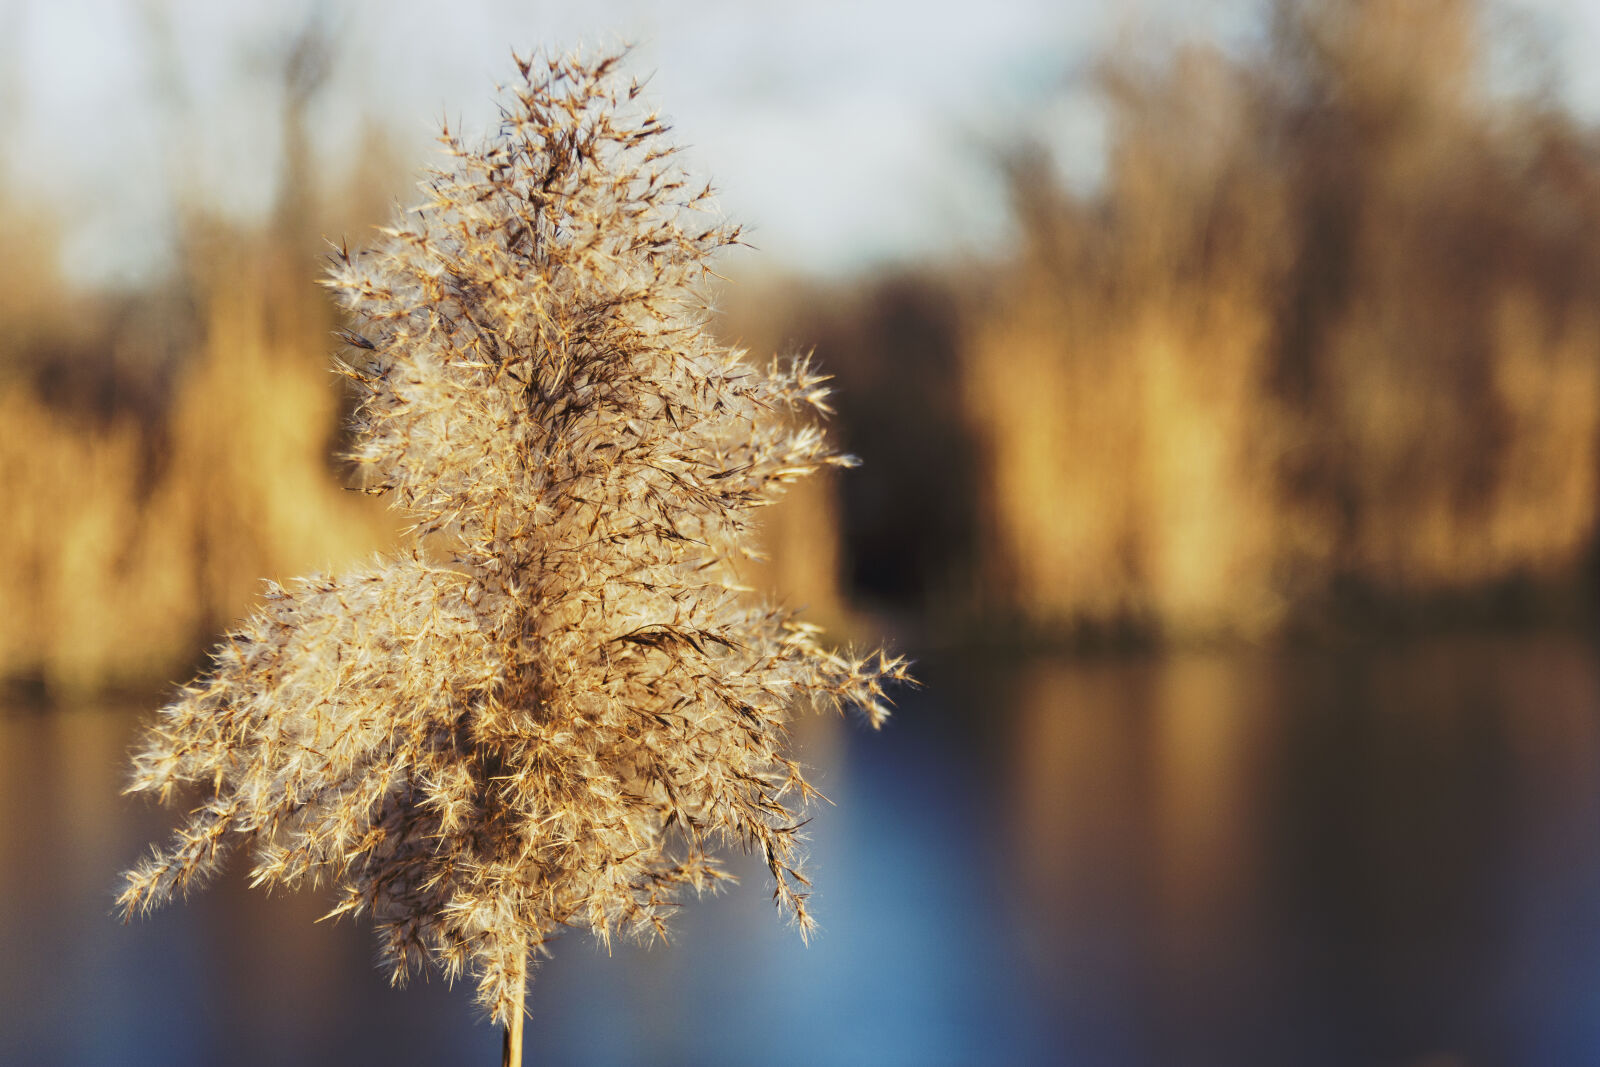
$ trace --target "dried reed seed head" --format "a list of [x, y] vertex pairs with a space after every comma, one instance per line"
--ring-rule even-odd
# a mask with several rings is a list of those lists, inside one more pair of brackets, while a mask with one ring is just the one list
[[752, 513], [819, 465], [847, 463], [804, 416], [825, 409], [826, 389], [804, 359], [757, 368], [710, 336], [698, 291], [714, 252], [738, 239], [711, 209], [709, 189], [678, 170], [662, 126], [608, 58], [517, 60], [521, 80], [503, 93], [499, 133], [471, 148], [446, 131], [447, 162], [428, 176], [425, 199], [366, 253], [338, 253], [329, 283], [351, 315], [353, 356], [342, 368], [360, 392], [353, 457], [415, 522], [413, 547], [354, 572], [272, 587], [260, 611], [216, 649], [212, 671], [184, 688], [162, 712], [136, 759], [131, 792], [197, 791], [202, 799], [172, 843], [130, 873], [119, 904], [131, 916], [201, 881], [239, 841], [253, 850], [255, 884], [338, 883], [336, 915], [370, 913], [397, 983], [429, 961], [449, 977], [473, 973], [482, 1004], [502, 1023], [519, 1010], [529, 955], [565, 926], [654, 937], [682, 887], [705, 891], [726, 879], [710, 850], [727, 842], [761, 850], [781, 906], [809, 931], [795, 812], [814, 792], [784, 748], [786, 721], [796, 705], [862, 709], [874, 727], [888, 714], [884, 683], [907, 679], [904, 663], [880, 653], [858, 658], [825, 650], [814, 627], [752, 599], [739, 583], [739, 562], [753, 552]]

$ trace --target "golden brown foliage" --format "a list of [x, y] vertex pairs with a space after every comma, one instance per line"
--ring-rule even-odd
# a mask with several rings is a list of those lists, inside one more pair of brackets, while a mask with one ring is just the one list
[[19, 312], [15, 320], [44, 334], [5, 356], [6, 379], [0, 382], [0, 459], [10, 503], [0, 511], [0, 540], [9, 550], [0, 572], [0, 600], [30, 607], [0, 619], [0, 677], [36, 679], [58, 700], [117, 683], [145, 684], [188, 668], [203, 632], [207, 639], [259, 592], [261, 569], [321, 567], [362, 555], [392, 537], [382, 509], [339, 489], [326, 457], [339, 420], [338, 397], [322, 364], [331, 317], [289, 282], [272, 237], [233, 234], [236, 250], [196, 252], [195, 268], [209, 278], [181, 302], [171, 293], [141, 293], [145, 316], [84, 298], [76, 330], [38, 325], [66, 303], [56, 293]]
[[1595, 137], [1547, 103], [1498, 99], [1481, 89], [1479, 6], [1466, 0], [1283, 1], [1271, 45], [1240, 60], [1197, 46], [1158, 68], [1118, 59], [1106, 68], [1114, 144], [1105, 191], [1092, 198], [1066, 194], [1035, 158], [1020, 157], [1011, 175], [1024, 247], [975, 318], [966, 349], [965, 388], [993, 484], [983, 568], [992, 606], [1043, 624], [1128, 625], [1174, 636], [1269, 632], [1321, 618], [1353, 597], [1393, 605], [1511, 586], [1571, 589], [1594, 541], [1600, 420], [1600, 172]]
[[711, 338], [697, 290], [712, 254], [738, 237], [709, 215], [709, 191], [690, 183], [609, 58], [519, 62], [522, 80], [505, 94], [499, 135], [474, 148], [445, 133], [449, 162], [426, 182], [427, 202], [403, 217], [372, 252], [339, 256], [330, 282], [354, 318], [348, 374], [359, 390], [353, 458], [414, 522], [415, 545], [356, 571], [273, 587], [263, 611], [227, 636], [210, 671], [167, 706], [138, 756], [131, 792], [203, 794], [173, 844], [131, 872], [120, 903], [130, 914], [164, 901], [213, 871], [233, 842], [253, 848], [255, 882], [293, 886], [327, 876], [342, 889], [334, 914], [370, 913], [397, 981], [428, 963], [478, 978], [481, 1003], [501, 1022], [519, 1013], [528, 957], [562, 927], [651, 935], [682, 886], [705, 890], [724, 877], [708, 849], [737, 841], [764, 854], [780, 905], [808, 929], [795, 811], [812, 791], [784, 748], [785, 724], [796, 705], [861, 708], [875, 726], [887, 715], [882, 682], [906, 677], [899, 660], [839, 656], [818, 645], [815, 628], [748, 598], [739, 579], [756, 509], [817, 468], [847, 463], [801, 415], [827, 410], [821, 381], [802, 360], [761, 369]]
[[[0, 185], [0, 226], [9, 253], [0, 267], [0, 466], [9, 504], [0, 513], [0, 602], [28, 606], [0, 620], [0, 680], [53, 701], [81, 699], [112, 686], [145, 687], [192, 670], [198, 650], [260, 594], [260, 575], [341, 566], [393, 541], [396, 523], [380, 502], [347, 492], [329, 457], [342, 420], [340, 384], [326, 373], [329, 337], [338, 316], [311, 277], [322, 246], [313, 236], [331, 223], [383, 218], [399, 173], [386, 140], [370, 128], [358, 143], [357, 164], [336, 184], [309, 157], [308, 108], [318, 75], [313, 55], [326, 47], [313, 19], [270, 75], [283, 102], [281, 189], [269, 219], [247, 224], [222, 218], [193, 180], [195, 147], [169, 146], [175, 211], [166, 234], [175, 252], [170, 271], [154, 270], [127, 292], [84, 289], [50, 268], [70, 253], [62, 228], [37, 204]], [[195, 120], [179, 100], [166, 98], [174, 128]], [[175, 57], [159, 47], [148, 58], [158, 67]]]

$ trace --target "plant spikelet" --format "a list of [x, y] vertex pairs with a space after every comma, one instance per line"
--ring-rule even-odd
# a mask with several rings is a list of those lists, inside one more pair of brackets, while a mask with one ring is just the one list
[[132, 916], [200, 883], [236, 844], [251, 851], [256, 885], [336, 884], [335, 914], [370, 915], [397, 983], [426, 965], [477, 979], [481, 1004], [502, 1024], [520, 1011], [529, 958], [563, 927], [653, 937], [683, 887], [706, 891], [726, 878], [712, 855], [717, 845], [740, 844], [765, 858], [779, 902], [805, 931], [811, 924], [795, 834], [810, 787], [784, 749], [786, 723], [796, 707], [860, 708], [875, 727], [886, 713], [885, 682], [906, 678], [904, 663], [877, 653], [859, 658], [825, 650], [815, 628], [749, 598], [736, 569], [753, 551], [753, 518], [789, 482], [844, 459], [807, 418], [827, 409], [822, 379], [802, 360], [760, 368], [710, 337], [699, 291], [714, 253], [739, 238], [713, 211], [709, 191], [677, 168], [663, 129], [610, 57], [521, 60], [496, 133], [479, 146], [443, 135], [447, 159], [424, 183], [425, 198], [365, 253], [336, 253], [329, 284], [351, 316], [345, 372], [358, 391], [353, 453], [371, 491], [384, 492], [414, 520], [412, 545], [357, 571], [270, 587], [262, 608], [215, 649], [212, 668], [164, 707], [137, 756], [130, 792], [201, 798], [171, 844], [128, 873], [118, 904]]

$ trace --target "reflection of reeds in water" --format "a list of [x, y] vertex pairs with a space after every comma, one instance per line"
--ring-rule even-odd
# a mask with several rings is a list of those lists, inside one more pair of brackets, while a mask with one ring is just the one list
[[1151, 932], [1180, 942], [1237, 921], [1241, 895], [1259, 860], [1250, 835], [1250, 798], [1260, 788], [1258, 752], [1273, 736], [1271, 695], [1254, 663], [1187, 653], [1168, 660], [1032, 661], [1021, 669], [1010, 767], [1015, 772], [1011, 812], [1024, 898], [1040, 910], [1060, 909], [1062, 922], [1127, 907], [1130, 896], [1163, 915], [1164, 927]]
[[[991, 669], [1007, 715], [1005, 827], [1034, 980], [1072, 1038], [1086, 1044], [1124, 1026], [1142, 1037], [1140, 1062], [1275, 1063], [1372, 1061], [1370, 1041], [1429, 1042], [1421, 1047], [1520, 1049], [1510, 1061], [1537, 1060], [1570, 1005], [1555, 1007], [1596, 944], [1581, 920], [1598, 878], [1590, 847], [1600, 818], [1593, 801], [1600, 779], [1596, 659], [1587, 637], [1543, 636], [1452, 637], [1380, 649], [1015, 661]], [[1331, 1004], [1339, 1031], [1310, 1055], [1307, 1032], [1327, 1024]], [[1462, 1025], [1462, 1003], [1492, 1007], [1484, 1027]]]
[[1545, 106], [1490, 101], [1475, 86], [1477, 28], [1471, 3], [1419, 5], [1377, 1], [1355, 5], [1284, 3], [1270, 52], [1240, 62], [1197, 48], [1160, 73], [1113, 63], [1114, 157], [1106, 191], [1092, 203], [1057, 191], [1046, 173], [1024, 159], [1012, 171], [1026, 249], [1004, 280], [1005, 299], [974, 328], [966, 382], [995, 477], [987, 571], [994, 601], [1038, 622], [1131, 623], [1170, 633], [1267, 632], [1345, 598], [1415, 600], [1519, 582], [1540, 588], [1572, 576], [1591, 543], [1595, 510], [1594, 461], [1600, 415], [1600, 319], [1593, 296], [1600, 277], [1600, 175], [1585, 133]]

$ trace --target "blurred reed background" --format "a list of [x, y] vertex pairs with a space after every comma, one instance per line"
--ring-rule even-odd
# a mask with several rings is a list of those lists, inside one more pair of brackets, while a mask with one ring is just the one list
[[1027, 243], [998, 271], [987, 314], [969, 316], [962, 342], [963, 402], [994, 491], [979, 510], [986, 528], [976, 562], [992, 609], [1035, 623], [1066, 623], [1178, 636], [1262, 636], [1414, 617], [1560, 616], [1587, 610], [1595, 512], [1600, 188], [1595, 135], [1545, 100], [1495, 98], [1481, 76], [1487, 26], [1466, 0], [1279, 4], [1267, 46], [1241, 59], [1194, 47], [1158, 68], [1111, 56], [1102, 74], [1114, 125], [1108, 187], [1093, 200], [1063, 195], [1036, 157], [1020, 151], [1011, 161], [1012, 196]]
[[[829, 276], [747, 256], [719, 296], [725, 335], [759, 353], [811, 348], [838, 384], [836, 432], [865, 466], [799, 492], [768, 520], [771, 563], [759, 580], [842, 635], [893, 632], [935, 685], [907, 709], [909, 748], [864, 758], [872, 779], [916, 792], [907, 751], [963, 782], [953, 751], [981, 752], [974, 793], [1011, 812], [999, 837], [981, 828], [994, 813], [927, 805], [962, 840], [1015, 851], [1031, 931], [1065, 951], [1031, 995], [1063, 998], [1080, 929], [1050, 941], [1064, 889], [1086, 917], [1132, 905], [1085, 865], [1105, 852], [1115, 879], [1136, 878], [1125, 830], [1170, 808], [1163, 862], [1205, 884], [1267, 894], [1251, 879], [1283, 858], [1241, 827], [1263, 803], [1285, 820], [1303, 807], [1348, 837], [1359, 829], [1264, 772], [1273, 736], [1295, 737], [1292, 765], [1328, 790], [1363, 768], [1345, 721], [1381, 746], [1412, 693], [1431, 710], [1415, 753], [1453, 753], [1439, 780], [1493, 798], [1526, 786], [1544, 832], [1529, 885], [1562, 886], [1552, 858], [1595, 851], [1600, 772], [1569, 759], [1542, 785], [1536, 759], [1600, 746], [1592, 648], [1600, 474], [1600, 130], [1538, 76], [1555, 68], [1537, 35], [1508, 42], [1504, 9], [1471, 0], [1263, 0], [1227, 40], [1154, 41], [1130, 29], [1084, 69], [1063, 68], [1027, 112], [967, 140], [1007, 203], [1006, 237]], [[251, 218], [212, 210], [205, 189], [181, 189], [170, 222], [171, 266], [110, 288], [74, 277], [63, 205], [0, 186], [0, 474], [7, 486], [0, 518], [0, 669], [12, 708], [97, 707], [118, 691], [145, 701], [192, 668], [226, 622], [248, 610], [261, 582], [336, 565], [392, 544], [398, 523], [381, 501], [350, 492], [337, 454], [345, 399], [328, 367], [338, 320], [316, 282], [325, 234], [358, 242], [414, 181], [408, 149], [374, 124], [330, 182], [313, 149], [316, 110], [345, 49], [335, 20], [310, 17], [250, 71], [282, 118], [273, 206]], [[1526, 1039], [1441, 1040], [1420, 1023], [1412, 1044], [1331, 1044], [1320, 1059], [1287, 1037], [1205, 1045], [1125, 1045], [1081, 993], [1071, 1016], [1096, 1040], [1083, 1063], [1569, 1063], [1600, 1048], [1591, 1023], [1518, 1015]], [[1334, 663], [1266, 667], [1262, 649], [1386, 646], [1401, 635], [1507, 628], [1566, 631], [1554, 650], [1429, 652], [1410, 666]], [[985, 1048], [1011, 1047], [1015, 1062], [1058, 1062], [1050, 1008], [1020, 1028], [996, 1022], [943, 1061], [931, 1044], [903, 1062], [980, 1062]], [[1086, 182], [1062, 166], [1061, 101], [1089, 94], [1105, 118], [1104, 174]], [[1511, 697], [1462, 726], [1444, 709], [1501, 687], [1560, 710], [1560, 729], [1493, 725]], [[1181, 696], [1190, 703], [1155, 747], [1182, 774], [1148, 785], [1141, 722]], [[1204, 937], [1208, 921], [1181, 879], [1158, 893], [1177, 939]], [[1587, 861], [1560, 905], [1583, 930], [1592, 927], [1600, 877]], [[1317, 875], [1284, 875], [1318, 893], [1269, 899], [1277, 908], [1356, 908]], [[1261, 709], [1316, 703], [1344, 684], [1351, 704], [1296, 727]], [[1226, 921], [1255, 952], [1274, 940], [1237, 904]], [[1165, 649], [1169, 659], [1072, 661], [1061, 652]], [[1395, 809], [1414, 804], [1424, 784], [1397, 771], [1382, 780]], [[1452, 893], [1416, 861], [1396, 876], [1402, 891]], [[1021, 649], [1052, 653], [1013, 672], [982, 657]], [[1454, 682], [1461, 661], [1487, 673], [1475, 696]], [[1552, 987], [1592, 1005], [1564, 963]], [[845, 1044], [834, 1062], [897, 1062], [884, 1044], [866, 1061]], [[1281, 984], [1267, 969], [1237, 980], [1260, 994]], [[105, 887], [128, 856], [107, 844]], [[104, 741], [96, 758], [114, 776], [119, 746]], [[1191, 657], [1241, 647], [1248, 662]], [[659, 1062], [728, 1062], [698, 1051]], [[918, 742], [916, 713], [942, 725]], [[1127, 820], [1094, 806], [1127, 801]], [[1461, 878], [1491, 877], [1462, 858]]]
[[1600, 139], [1548, 98], [1495, 95], [1482, 77], [1488, 20], [1467, 0], [1276, 4], [1266, 43], [1240, 56], [1200, 43], [1152, 59], [1135, 48], [1105, 56], [1096, 74], [1110, 113], [1109, 174], [1092, 194], [1072, 193], [1038, 145], [1015, 144], [1002, 160], [1019, 240], [980, 262], [929, 266], [842, 292], [801, 295], [785, 309], [793, 336], [817, 337], [824, 363], [840, 374], [846, 438], [874, 461], [844, 487], [848, 591], [936, 615], [964, 633], [979, 619], [1034, 637], [1186, 640], [1351, 634], [1379, 626], [1587, 617], [1592, 603], [1600, 303]]
[[[1003, 245], [824, 282], [765, 264], [722, 293], [727, 333], [758, 352], [812, 345], [840, 385], [839, 435], [869, 463], [771, 520], [772, 583], [835, 623], [856, 607], [891, 612], [912, 639], [1203, 640], [1359, 633], [1376, 624], [1587, 618], [1591, 607], [1600, 401], [1600, 138], [1551, 97], [1500, 92], [1485, 79], [1487, 15], [1470, 0], [1297, 2], [1276, 3], [1261, 41], [1249, 48], [1124, 46], [1100, 58], [1092, 74], [1109, 115], [1107, 174], [1094, 190], [1076, 193], [1053, 169], [1045, 128], [995, 151], [1017, 238]], [[21, 609], [0, 620], [0, 673], [21, 692], [61, 697], [180, 673], [220, 625], [246, 610], [262, 576], [294, 574], [374, 550], [395, 526], [380, 505], [348, 493], [336, 459], [342, 400], [327, 369], [336, 317], [315, 283], [322, 234], [362, 235], [411, 180], [377, 132], [356, 149], [363, 164], [337, 186], [320, 180], [306, 126], [339, 47], [323, 20], [309, 20], [269, 73], [282, 109], [282, 174], [272, 211], [247, 223], [208, 213], [202, 194], [173, 218], [177, 268], [115, 293], [82, 290], [58, 272], [61, 249], [50, 212], [5, 193], [0, 465], [9, 480], [0, 597]]]
[[0, 620], [0, 672], [23, 698], [77, 699], [102, 690], [173, 678], [194, 663], [224, 625], [247, 610], [266, 576], [296, 574], [374, 551], [397, 526], [380, 504], [343, 490], [349, 482], [336, 457], [341, 429], [341, 395], [330, 373], [335, 313], [318, 280], [324, 233], [386, 221], [399, 169], [377, 141], [360, 146], [367, 162], [341, 187], [325, 188], [310, 157], [307, 113], [333, 58], [321, 23], [309, 22], [278, 56], [276, 75], [283, 113], [282, 176], [268, 217], [251, 226], [213, 214], [200, 190], [182, 190], [172, 227], [177, 264], [146, 285], [109, 292], [77, 288], [62, 274], [59, 229], [50, 211], [0, 191], [8, 252], [0, 266], [0, 313], [8, 327], [0, 341], [0, 466], [9, 485], [0, 519], [6, 562], [0, 566], [0, 601], [19, 607]]

